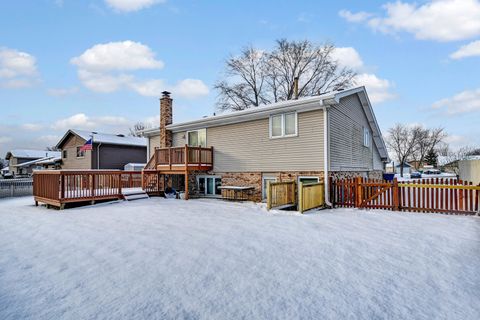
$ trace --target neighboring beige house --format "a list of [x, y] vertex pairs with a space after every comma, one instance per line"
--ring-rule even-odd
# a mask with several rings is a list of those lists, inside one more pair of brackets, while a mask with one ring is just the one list
[[[260, 200], [265, 197], [267, 181], [294, 180], [306, 182], [318, 181], [326, 176], [341, 177], [361, 176], [380, 178], [384, 169], [385, 163], [389, 161], [385, 145], [366, 91], [363, 86], [349, 90], [337, 91], [316, 96], [281, 102], [181, 123], [172, 123], [172, 101], [168, 92], [164, 92], [160, 104], [160, 127], [143, 132], [149, 140], [148, 149], [151, 160], [148, 167], [166, 176], [185, 175], [177, 181], [177, 188], [185, 188], [185, 179], [187, 179], [189, 193], [199, 196], [215, 196], [220, 194], [219, 186], [254, 187], [254, 200]], [[188, 150], [188, 163], [177, 167], [176, 160], [184, 161], [181, 147], [194, 147]], [[200, 153], [206, 153], [212, 149], [200, 149], [195, 147], [213, 148], [212, 156], [207, 156], [208, 163], [202, 164]], [[173, 147], [168, 153], [163, 150]]]
[[480, 185], [480, 156], [471, 156], [467, 159], [458, 161], [458, 169], [459, 179], [466, 181], [471, 182], [475, 185]]
[[[122, 134], [110, 134], [74, 129], [69, 129], [57, 144], [56, 148], [61, 150], [62, 169], [114, 169], [123, 170], [125, 165], [129, 163], [146, 163], [147, 157], [147, 139], [139, 137], [126, 136]], [[81, 149], [90, 138], [93, 138], [92, 150], [81, 151]]]
[[34, 170], [39, 169], [43, 169], [43, 166], [37, 162], [55, 158], [60, 156], [60, 152], [56, 151], [33, 150], [29, 149], [15, 149], [7, 152], [5, 159], [9, 161], [9, 172], [15, 176], [30, 175]]

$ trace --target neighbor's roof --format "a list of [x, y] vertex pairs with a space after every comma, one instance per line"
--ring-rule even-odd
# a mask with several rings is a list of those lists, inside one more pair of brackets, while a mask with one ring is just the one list
[[21, 158], [36, 159], [47, 157], [60, 156], [60, 152], [56, 151], [35, 150], [25, 149], [15, 149], [8, 152], [5, 158], [7, 161], [11, 157]]
[[47, 164], [56, 164], [54, 163], [59, 162], [63, 159], [60, 156], [58, 157], [54, 157], [46, 158], [38, 160], [37, 160], [36, 164], [42, 164], [40, 165]]
[[[41, 162], [45, 161], [49, 161], [58, 157], [43, 157], [43, 158], [31, 160], [31, 161], [24, 162], [19, 164], [13, 165], [13, 167], [27, 167], [36, 164], [41, 164]], [[58, 158], [60, 159], [60, 155]]]
[[1, 171], [9, 171], [9, 167], [7, 167], [9, 166], [5, 167], [1, 169], [0, 170]]
[[[382, 159], [389, 160], [387, 149], [377, 122], [368, 96], [365, 87], [361, 86], [352, 89], [335, 91], [315, 96], [301, 98], [294, 100], [289, 100], [261, 106], [249, 108], [245, 110], [231, 112], [219, 115], [211, 116], [196, 120], [168, 125], [166, 128], [174, 132], [193, 130], [201, 128], [237, 123], [270, 117], [271, 113], [294, 111], [299, 111], [303, 112], [312, 110], [321, 109], [327, 106], [333, 106], [339, 103], [340, 99], [354, 94], [358, 95], [368, 120], [373, 132], [373, 139]], [[159, 127], [146, 130], [143, 133], [147, 136], [158, 135], [159, 131]]]
[[69, 129], [62, 138], [57, 144], [56, 148], [61, 148], [61, 147], [67, 138], [70, 134], [74, 134], [80, 137], [86, 141], [93, 137], [93, 143], [99, 143], [117, 145], [138, 146], [143, 147], [147, 147], [147, 139], [139, 137], [126, 136], [122, 134], [115, 134], [101, 133], [93, 131], [80, 130], [76, 129]]

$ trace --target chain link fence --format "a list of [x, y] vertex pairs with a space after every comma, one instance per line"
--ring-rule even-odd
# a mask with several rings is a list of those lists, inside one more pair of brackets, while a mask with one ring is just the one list
[[29, 178], [30, 179], [0, 179], [0, 198], [12, 197], [23, 196], [33, 195], [33, 179]]

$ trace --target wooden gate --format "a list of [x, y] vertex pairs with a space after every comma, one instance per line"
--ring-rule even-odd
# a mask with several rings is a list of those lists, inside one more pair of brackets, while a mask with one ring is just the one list
[[292, 206], [296, 205], [296, 181], [287, 181], [285, 182], [268, 182], [267, 189], [267, 209], [269, 210], [272, 208], [279, 208], [288, 206]]
[[302, 213], [307, 210], [320, 207], [325, 204], [324, 197], [324, 183], [322, 182], [307, 184], [303, 184], [301, 181], [298, 186], [298, 212]]
[[394, 192], [395, 188], [396, 180], [392, 182], [377, 180], [367, 180], [361, 179], [355, 183], [357, 190], [356, 203], [356, 207], [361, 208], [369, 208], [393, 210], [398, 210], [398, 192]]

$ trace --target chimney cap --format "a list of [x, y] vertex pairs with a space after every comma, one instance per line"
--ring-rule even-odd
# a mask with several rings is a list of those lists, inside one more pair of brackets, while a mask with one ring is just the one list
[[163, 91], [162, 93], [162, 97], [170, 97], [170, 95], [171, 93], [167, 91]]

